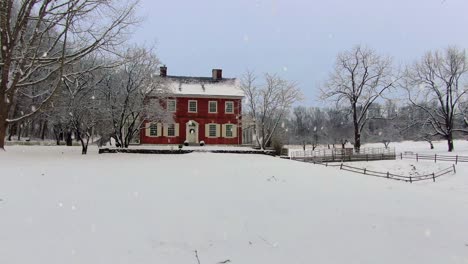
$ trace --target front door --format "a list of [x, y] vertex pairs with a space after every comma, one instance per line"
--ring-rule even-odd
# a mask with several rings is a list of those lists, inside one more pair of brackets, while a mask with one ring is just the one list
[[189, 144], [194, 144], [198, 143], [198, 123], [192, 120], [186, 123], [186, 140], [187, 140]]

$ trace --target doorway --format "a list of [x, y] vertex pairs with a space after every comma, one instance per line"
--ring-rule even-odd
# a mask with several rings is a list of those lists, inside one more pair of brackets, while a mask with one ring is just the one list
[[198, 134], [199, 128], [199, 124], [196, 122], [192, 120], [191, 120], [186, 123], [186, 139], [189, 144], [197, 144], [199, 143]]

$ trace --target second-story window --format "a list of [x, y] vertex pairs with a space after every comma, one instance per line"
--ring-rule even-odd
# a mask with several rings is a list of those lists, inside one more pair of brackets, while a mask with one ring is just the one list
[[230, 113], [230, 114], [234, 113], [234, 103], [231, 101], [226, 101], [225, 104], [225, 113]]
[[170, 112], [176, 112], [176, 100], [174, 99], [170, 99], [168, 100], [167, 101], [167, 111]]
[[197, 101], [195, 100], [189, 100], [188, 103], [188, 112], [192, 113], [196, 113], [197, 111]]
[[217, 113], [217, 101], [209, 101], [209, 105], [208, 109], [209, 107], [208, 112], [211, 113]]

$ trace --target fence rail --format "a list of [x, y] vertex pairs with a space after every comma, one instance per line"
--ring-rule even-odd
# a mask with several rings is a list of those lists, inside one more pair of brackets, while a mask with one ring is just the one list
[[336, 149], [323, 149], [319, 150], [299, 151], [294, 151], [290, 152], [290, 158], [294, 160], [300, 160], [300, 161], [317, 163], [324, 162], [332, 162], [355, 161], [360, 161], [383, 160], [396, 160], [396, 154], [394, 149], [376, 148], [361, 148], [359, 152], [357, 152], [351, 148], [338, 148]]
[[451, 173], [455, 174], [456, 170], [455, 165], [449, 167], [434, 173], [422, 175], [399, 175], [388, 172], [381, 172], [370, 170], [366, 168], [360, 168], [346, 165], [342, 163], [340, 166], [340, 169], [352, 172], [378, 177], [386, 178], [390, 179], [403, 181], [412, 183], [413, 182], [427, 180], [432, 180], [435, 182], [436, 178], [440, 177], [447, 174]]
[[458, 162], [468, 162], [468, 156], [453, 155], [449, 155], [429, 154], [421, 154], [409, 152], [403, 152], [401, 153], [400, 154], [400, 159], [412, 159], [417, 161], [422, 160], [430, 160], [435, 162], [440, 161], [446, 161], [453, 162], [458, 165]]

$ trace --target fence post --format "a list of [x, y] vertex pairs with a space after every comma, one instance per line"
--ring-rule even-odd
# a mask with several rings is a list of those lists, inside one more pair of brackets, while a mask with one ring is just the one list
[[435, 164], [437, 159], [437, 154], [435, 154], [434, 158]]
[[418, 153], [416, 153], [416, 160], [418, 163]]
[[458, 155], [456, 155], [456, 163], [454, 164], [457, 164], [458, 160]]
[[403, 154], [402, 152], [400, 153], [401, 159], [402, 161], [403, 156], [402, 158]]
[[456, 172], [455, 165], [453, 163], [453, 169], [455, 175]]
[[409, 179], [410, 177], [410, 183], [412, 183], [412, 176], [410, 175]]
[[366, 161], [368, 162], [369, 161], [368, 158], [368, 154], [366, 154]]
[[341, 169], [342, 171], [343, 163], [341, 163], [340, 167], [340, 171]]
[[433, 182], [435, 182], [435, 173], [432, 173], [433, 178]]
[[387, 178], [389, 178], [389, 172], [387, 170]]
[[364, 174], [366, 174], [366, 168], [364, 168]]

